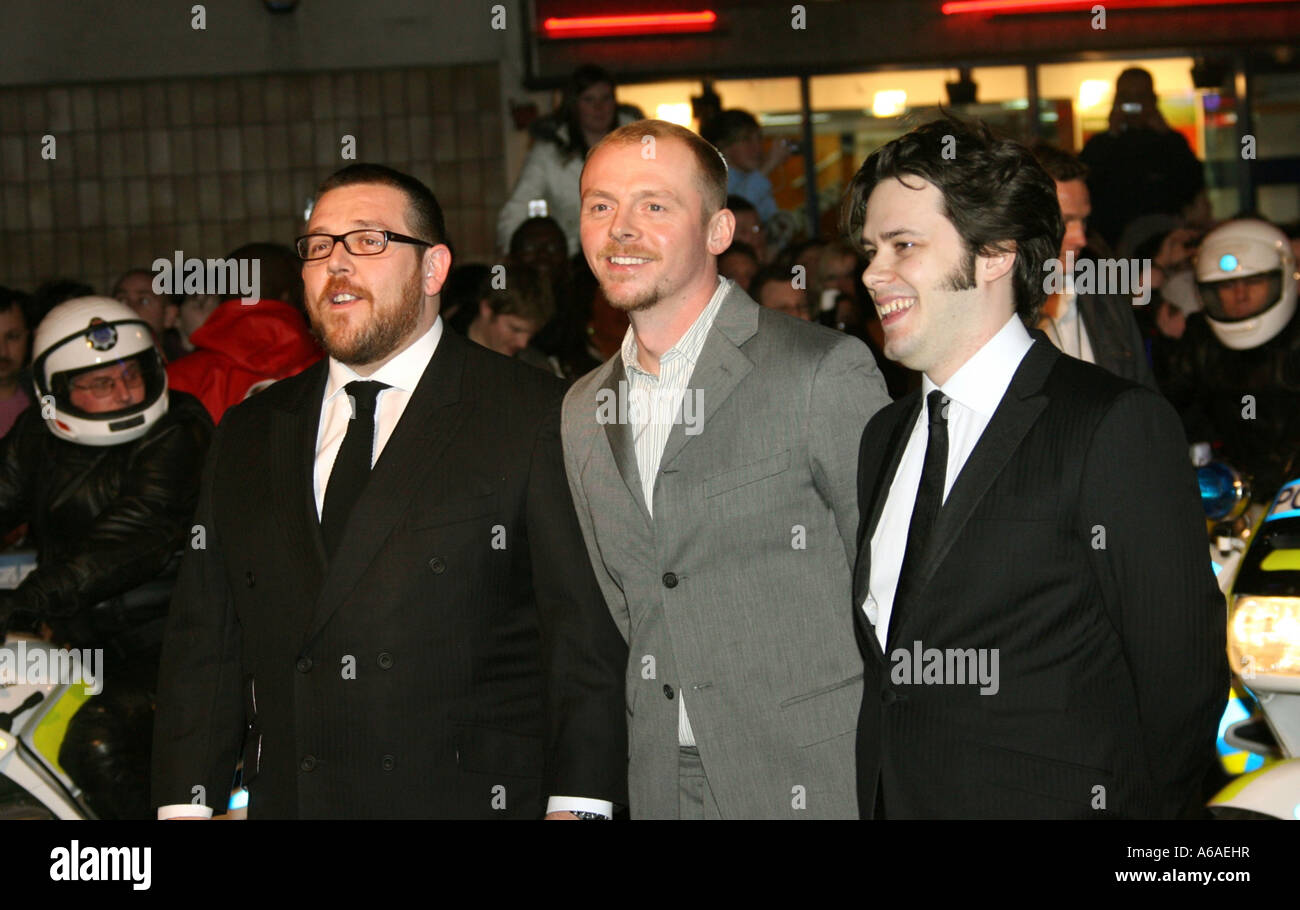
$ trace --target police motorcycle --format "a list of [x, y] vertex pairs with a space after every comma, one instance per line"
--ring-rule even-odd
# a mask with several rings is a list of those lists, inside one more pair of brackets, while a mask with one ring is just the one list
[[[1225, 607], [1229, 604], [1232, 586], [1246, 550], [1263, 514], [1264, 506], [1252, 501], [1251, 486], [1248, 480], [1225, 461], [1212, 461], [1209, 443], [1199, 443], [1191, 447], [1191, 458], [1196, 469], [1209, 540], [1210, 564], [1225, 599]], [[1242, 741], [1234, 729], [1239, 722], [1248, 721], [1257, 710], [1257, 704], [1250, 692], [1234, 674], [1228, 700], [1218, 728], [1217, 750], [1222, 776], [1226, 779], [1261, 768], [1266, 762], [1265, 756]]]
[[[110, 760], [104, 748], [110, 737], [108, 727], [122, 724], [122, 702], [114, 703], [111, 710], [90, 700], [104, 689], [104, 662], [120, 659], [111, 640], [100, 648], [67, 648], [28, 632], [9, 632], [0, 646], [0, 819], [96, 818], [92, 798], [76, 779], [95, 763]], [[125, 617], [140, 635], [159, 634], [175, 578], [169, 573], [136, 588], [92, 606], [91, 617], [109, 615], [119, 620]], [[15, 588], [36, 565], [36, 554], [25, 549], [0, 553], [0, 588]], [[152, 710], [151, 701], [142, 691], [134, 702], [133, 713], [140, 717]]]
[[[1210, 531], [1212, 564], [1226, 598], [1229, 663], [1233, 674], [1233, 691], [1220, 726], [1219, 753], [1226, 772], [1239, 775], [1210, 800], [1209, 809], [1216, 817], [1300, 819], [1300, 476], [1300, 461], [1294, 453], [1280, 475], [1288, 479], [1269, 500], [1267, 490], [1251, 490], [1250, 482], [1230, 465], [1209, 460], [1209, 446], [1195, 446], [1193, 456]], [[1251, 350], [1277, 337], [1290, 323], [1296, 311], [1295, 261], [1284, 235], [1266, 223], [1246, 220], [1225, 224], [1205, 238], [1196, 261], [1197, 282], [1210, 327], [1225, 348]], [[1233, 286], [1271, 302], [1246, 317], [1235, 317], [1226, 303], [1228, 289]]]
[[[97, 819], [90, 796], [77, 781], [78, 769], [103, 757], [87, 747], [87, 740], [99, 738], [102, 727], [81, 711], [102, 688], [103, 661], [92, 658], [85, 649], [70, 659], [73, 650], [30, 634], [8, 633], [0, 645], [0, 819]], [[175, 578], [168, 575], [93, 606], [92, 611], [141, 617], [140, 629], [162, 622]], [[0, 588], [13, 588], [36, 564], [35, 553], [24, 551], [0, 552]], [[246, 818], [247, 792], [237, 785], [230, 797], [227, 818]]]
[[[9, 634], [0, 648], [0, 819], [75, 819], [96, 818], [81, 790], [60, 764], [59, 755], [70, 721], [91, 696], [86, 680], [59, 679], [47, 671], [55, 662], [56, 646], [31, 635]], [[13, 588], [35, 565], [35, 554], [30, 552], [4, 553], [0, 576], [0, 587]], [[28, 672], [40, 665], [46, 672]]]
[[[1214, 546], [1217, 552], [1229, 551], [1227, 563], [1235, 574], [1226, 587], [1228, 598], [1228, 652], [1234, 676], [1234, 696], [1241, 692], [1237, 718], [1222, 729], [1220, 744], [1246, 752], [1255, 760], [1244, 766], [1244, 772], [1219, 792], [1208, 804], [1213, 815], [1223, 818], [1274, 818], [1300, 820], [1300, 480], [1300, 476], [1283, 485], [1255, 525], [1240, 521], [1250, 512], [1242, 508], [1237, 517], [1221, 524]], [[1215, 486], [1215, 475], [1221, 479], [1228, 476], [1219, 466], [1206, 471], [1204, 465], [1199, 472], [1206, 509], [1218, 491], [1220, 507], [1228, 499], [1236, 499], [1235, 509], [1250, 498], [1244, 487]]]

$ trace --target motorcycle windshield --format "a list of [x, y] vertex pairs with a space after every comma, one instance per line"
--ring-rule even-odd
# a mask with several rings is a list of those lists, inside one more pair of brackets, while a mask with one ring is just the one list
[[1276, 506], [1261, 524], [1243, 558], [1233, 586], [1233, 595], [1238, 596], [1247, 594], [1274, 597], [1300, 597], [1300, 513], [1293, 509], [1279, 511]]

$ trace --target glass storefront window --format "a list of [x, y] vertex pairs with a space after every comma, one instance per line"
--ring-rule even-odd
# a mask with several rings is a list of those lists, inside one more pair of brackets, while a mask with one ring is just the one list
[[[1027, 140], [1033, 132], [1029, 121], [1027, 68], [1021, 65], [973, 68], [970, 75], [977, 87], [977, 103], [951, 106], [945, 84], [959, 80], [957, 69], [901, 70], [811, 77], [810, 86], [818, 234], [835, 237], [841, 194], [864, 159], [875, 149], [944, 109], [985, 120], [1001, 133]], [[1091, 136], [1107, 129], [1116, 77], [1126, 68], [1139, 65], [1153, 74], [1161, 112], [1171, 127], [1179, 131], [1206, 166], [1207, 190], [1214, 218], [1228, 218], [1240, 211], [1241, 147], [1237, 133], [1238, 101], [1231, 91], [1196, 90], [1191, 79], [1192, 57], [1045, 63], [1037, 66], [1039, 101], [1037, 135], [1076, 154]], [[1254, 171], [1259, 214], [1281, 224], [1300, 220], [1300, 182], [1295, 176], [1300, 164], [1300, 73], [1263, 73], [1255, 77], [1252, 109], [1257, 159]], [[742, 108], [754, 114], [762, 125], [765, 152], [777, 141], [789, 141], [800, 149], [770, 174], [777, 203], [806, 233], [807, 192], [799, 79], [791, 76], [766, 79], [725, 79], [712, 82], [724, 108]], [[700, 129], [692, 115], [691, 98], [700, 96], [704, 83], [695, 79], [620, 86], [619, 100], [639, 106], [645, 114]]]
[[1027, 80], [1023, 66], [973, 67], [970, 78], [976, 83], [976, 104], [949, 105], [946, 84], [959, 81], [957, 69], [907, 70], [813, 77], [810, 81], [817, 177], [818, 233], [825, 237], [837, 236], [840, 200], [848, 184], [868, 154], [920, 123], [939, 115], [939, 106], [958, 114], [981, 118], [1000, 131], [1012, 135], [1023, 135], [1027, 102]]
[[[1256, 139], [1257, 187], [1258, 212], [1261, 216], [1281, 225], [1293, 225], [1300, 220], [1300, 72], [1260, 74], [1253, 79], [1253, 132]], [[1234, 136], [1234, 154], [1241, 153]]]
[[1191, 77], [1192, 57], [1158, 59], [1118, 60], [1041, 64], [1037, 67], [1040, 98], [1069, 113], [1069, 127], [1048, 138], [1063, 148], [1077, 153], [1093, 134], [1107, 130], [1116, 79], [1122, 71], [1131, 67], [1141, 67], [1152, 74], [1160, 110], [1171, 127], [1182, 133], [1198, 158], [1204, 155], [1196, 94]]

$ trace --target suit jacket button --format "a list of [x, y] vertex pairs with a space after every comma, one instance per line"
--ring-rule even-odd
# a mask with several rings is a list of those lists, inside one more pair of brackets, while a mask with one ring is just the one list
[[384, 755], [381, 760], [381, 764], [384, 771], [389, 771], [393, 770], [396, 761], [392, 755]]
[[895, 703], [898, 699], [898, 695], [894, 690], [886, 688], [881, 690], [880, 698], [881, 702], [887, 705]]
[[662, 581], [665, 587], [670, 588], [675, 588], [678, 583], [678, 578], [673, 572], [667, 572], [662, 577]]
[[300, 769], [305, 772], [312, 772], [316, 766], [316, 759], [311, 755], [305, 755], [300, 762]]
[[312, 660], [308, 657], [300, 657], [296, 663], [296, 669], [301, 673], [306, 673], [310, 672], [313, 666]]
[[379, 654], [377, 658], [377, 663], [380, 668], [384, 670], [388, 670], [393, 666], [394, 660], [393, 656], [391, 653], [384, 651]]
[[255, 584], [255, 575], [251, 570], [246, 572], [245, 578], [247, 587], [252, 588]]
[[444, 574], [446, 567], [446, 561], [441, 557], [434, 557], [429, 560], [428, 564], [431, 570], [436, 574]]
[[663, 691], [667, 699], [672, 700], [674, 697], [674, 692], [671, 686], [666, 683], [663, 687]]

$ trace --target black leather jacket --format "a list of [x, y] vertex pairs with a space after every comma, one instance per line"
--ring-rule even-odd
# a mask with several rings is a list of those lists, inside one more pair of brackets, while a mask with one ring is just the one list
[[1219, 343], [1201, 312], [1188, 317], [1187, 328], [1169, 357], [1164, 392], [1181, 414], [1190, 442], [1211, 441], [1218, 455], [1252, 477], [1255, 497], [1270, 498], [1282, 483], [1294, 476], [1300, 463], [1300, 321], [1294, 317], [1280, 334], [1265, 344], [1249, 350], [1231, 350]]
[[196, 507], [202, 466], [212, 431], [211, 419], [198, 400], [182, 392], [169, 392], [169, 411], [138, 441], [94, 448], [54, 437], [41, 417], [39, 404], [26, 410], [0, 443], [0, 528], [7, 531], [25, 522], [38, 553], [38, 566], [0, 605], [0, 625], [9, 607], [13, 613], [12, 625], [38, 620], [49, 623], [59, 637], [82, 646], [102, 646], [105, 642], [84, 640], [127, 631], [128, 617], [118, 610], [97, 611], [94, 622], [89, 622], [88, 608], [133, 590], [164, 573], [190, 538], [192, 516]]

